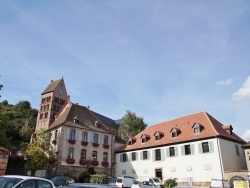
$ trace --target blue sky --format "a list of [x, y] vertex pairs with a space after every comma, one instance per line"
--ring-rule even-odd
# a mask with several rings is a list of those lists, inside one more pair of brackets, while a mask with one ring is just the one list
[[119, 119], [129, 110], [144, 118], [145, 122], [150, 125], [203, 111], [207, 112], [223, 124], [232, 124], [234, 132], [246, 140], [250, 141], [250, 117], [249, 113], [250, 95], [250, 0], [188, 0], [117, 0], [75, 0], [33, 1], [29, 0], [17, 1], [12, 0], [6, 1], [0, 0], [0, 83], [4, 85], [0, 92], [2, 100], [7, 100], [11, 105], [26, 100], [30, 102], [33, 108], [38, 108], [41, 94], [51, 80], [56, 80], [64, 77], [65, 82], [71, 101], [85, 106], [89, 106], [92, 110], [114, 119]]

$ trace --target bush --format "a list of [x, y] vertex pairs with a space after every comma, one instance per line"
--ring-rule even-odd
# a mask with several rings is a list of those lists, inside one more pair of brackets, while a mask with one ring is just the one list
[[103, 174], [93, 174], [95, 175], [91, 175], [90, 183], [102, 184], [106, 184], [107, 175]]
[[165, 180], [164, 184], [164, 188], [170, 188], [176, 186], [177, 186], [177, 182], [176, 179], [168, 179], [166, 180]]

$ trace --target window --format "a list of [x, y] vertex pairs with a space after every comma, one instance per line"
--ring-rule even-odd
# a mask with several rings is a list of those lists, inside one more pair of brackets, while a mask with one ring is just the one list
[[97, 151], [92, 151], [92, 160], [95, 161], [97, 160]]
[[135, 161], [136, 159], [136, 152], [133, 152], [132, 155], [132, 161]]
[[82, 149], [81, 150], [81, 159], [86, 159], [86, 150]]
[[98, 134], [94, 134], [93, 141], [93, 143], [98, 143]]
[[161, 140], [160, 139], [160, 135], [155, 135], [155, 141]]
[[83, 132], [82, 135], [82, 141], [87, 142], [87, 132]]
[[107, 152], [103, 152], [103, 160], [104, 162], [108, 162], [108, 153]]
[[75, 140], [75, 130], [72, 130], [71, 128], [69, 136], [69, 140]]
[[149, 159], [148, 158], [147, 151], [143, 151], [143, 160]]
[[104, 141], [103, 139], [104, 145], [108, 145], [108, 136], [106, 135], [104, 135]]
[[57, 140], [58, 136], [58, 130], [56, 130], [55, 133], [55, 140]]
[[17, 187], [24, 188], [36, 188], [35, 181], [37, 180], [27, 180], [23, 182]]
[[208, 153], [209, 151], [209, 146], [208, 142], [203, 142], [202, 145], [202, 152], [204, 153]]
[[68, 158], [73, 158], [74, 150], [74, 148], [68, 148]]
[[156, 161], [160, 161], [161, 159], [161, 150], [160, 149], [156, 149], [155, 152], [155, 159]]
[[52, 185], [51, 184], [51, 183], [47, 181], [41, 180], [36, 180], [37, 182], [38, 188], [51, 188], [54, 186]]
[[194, 127], [194, 134], [196, 134], [200, 133], [199, 127]]
[[177, 131], [173, 131], [172, 134], [172, 138], [178, 137], [177, 136]]
[[132, 141], [128, 141], [128, 145], [132, 145]]
[[143, 138], [142, 139], [142, 143], [146, 143], [146, 137], [145, 137]]
[[127, 162], [128, 161], [127, 156], [126, 154], [120, 154], [120, 162]]
[[190, 155], [191, 153], [191, 149], [190, 145], [185, 145], [184, 147], [185, 151], [184, 149], [185, 153], [185, 155]]
[[170, 157], [174, 157], [175, 155], [175, 148], [174, 147], [170, 147], [169, 149], [169, 153]]

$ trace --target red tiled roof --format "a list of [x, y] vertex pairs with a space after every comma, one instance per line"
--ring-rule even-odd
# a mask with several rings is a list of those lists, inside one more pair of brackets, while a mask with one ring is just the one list
[[58, 79], [60, 80], [54, 80], [56, 81], [51, 80], [51, 82], [47, 87], [42, 93], [43, 94], [48, 93], [54, 91], [58, 84], [62, 81], [63, 83], [63, 79]]
[[[148, 127], [133, 138], [137, 138], [135, 143], [129, 146], [126, 144], [117, 150], [115, 151], [118, 152], [132, 150], [143, 148], [153, 147], [170, 144], [174, 144], [176, 143], [194, 140], [203, 139], [214, 137], [222, 137], [226, 139], [233, 140], [242, 144], [245, 144], [246, 142], [235, 134], [230, 135], [223, 127], [221, 123], [206, 112], [202, 112], [190, 115], [189, 115], [172, 120], [153, 125]], [[193, 125], [198, 122], [202, 127], [200, 134], [194, 134]], [[155, 142], [154, 135], [156, 131], [164, 133], [164, 136], [159, 140]], [[147, 142], [142, 144], [140, 139], [143, 134], [151, 135], [149, 140]], [[180, 131], [177, 137], [173, 138], [170, 132], [174, 128]]]

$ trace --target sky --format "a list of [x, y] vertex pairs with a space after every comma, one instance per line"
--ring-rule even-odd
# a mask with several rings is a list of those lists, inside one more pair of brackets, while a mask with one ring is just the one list
[[30, 101], [32, 108], [38, 109], [40, 101], [41, 94], [51, 81], [63, 78], [71, 101], [84, 106], [90, 106], [90, 109], [115, 120], [123, 117], [127, 110], [134, 112], [138, 117], [142, 117], [149, 126], [199, 112], [207, 112], [224, 125], [231, 124], [234, 132], [245, 140], [250, 142], [250, 0], [242, 0], [151, 0], [45, 0], [41, 1], [27, 0], [20, 1], [14, 0], [0, 0], [0, 83], [4, 86], [0, 92], [0, 101], [7, 100], [9, 104], [16, 104], [21, 101]]

